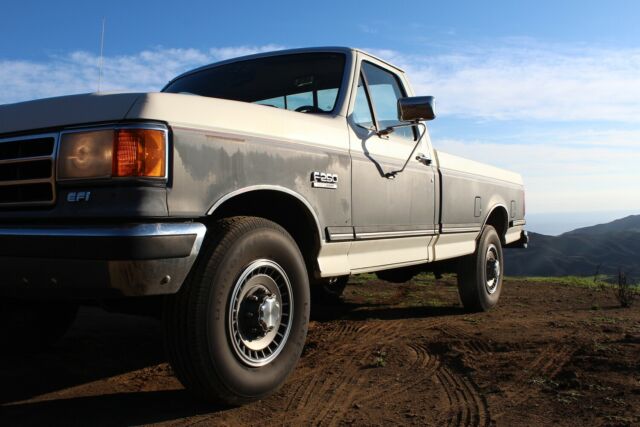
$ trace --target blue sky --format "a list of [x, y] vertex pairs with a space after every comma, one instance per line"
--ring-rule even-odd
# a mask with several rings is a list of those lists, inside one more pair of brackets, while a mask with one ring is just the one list
[[106, 17], [103, 90], [159, 90], [173, 75], [208, 62], [262, 50], [323, 45], [346, 45], [366, 49], [405, 68], [418, 94], [436, 95], [440, 117], [429, 126], [435, 147], [519, 171], [525, 178], [529, 214], [582, 212], [603, 219], [624, 213], [640, 213], [640, 42], [640, 2], [625, 1], [447, 2], [404, 1], [399, 9], [396, 2], [230, 2], [194, 1], [181, 3], [158, 1], [58, 2], [4, 1], [0, 31], [0, 103], [96, 90], [101, 20]]

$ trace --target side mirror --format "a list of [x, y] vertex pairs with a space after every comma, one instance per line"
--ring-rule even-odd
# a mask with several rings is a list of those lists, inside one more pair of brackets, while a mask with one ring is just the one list
[[435, 119], [435, 100], [433, 96], [418, 96], [416, 97], [406, 97], [398, 99], [397, 103], [398, 113], [398, 117], [400, 121], [412, 122], [423, 121], [427, 121]]

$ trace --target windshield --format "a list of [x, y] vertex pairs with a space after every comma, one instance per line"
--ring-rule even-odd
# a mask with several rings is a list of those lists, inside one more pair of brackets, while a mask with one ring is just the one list
[[220, 65], [187, 75], [172, 82], [164, 88], [163, 92], [182, 93], [254, 103], [301, 112], [324, 113], [332, 112], [335, 107], [344, 73], [345, 55], [340, 53], [331, 53], [321, 52], [272, 56]]

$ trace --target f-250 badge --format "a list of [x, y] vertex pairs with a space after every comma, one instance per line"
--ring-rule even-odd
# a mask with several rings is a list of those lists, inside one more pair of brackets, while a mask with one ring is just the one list
[[337, 189], [338, 185], [338, 175], [330, 173], [314, 171], [311, 176], [312, 187], [317, 188]]

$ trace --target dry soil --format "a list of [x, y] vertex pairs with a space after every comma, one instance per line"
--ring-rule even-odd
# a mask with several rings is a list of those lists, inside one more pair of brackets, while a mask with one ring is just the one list
[[238, 408], [215, 407], [193, 401], [173, 376], [164, 356], [160, 324], [153, 319], [107, 313], [95, 308], [83, 309], [73, 328], [61, 342], [46, 352], [0, 365], [0, 425], [130, 425], [149, 424], [172, 425], [441, 425], [460, 426], [567, 425], [640, 425], [640, 308], [620, 309], [611, 291], [549, 283], [506, 280], [499, 307], [489, 313], [467, 314], [460, 307], [453, 277], [438, 281], [418, 279], [400, 286], [356, 276], [347, 288], [342, 303], [314, 307], [306, 347], [298, 367], [282, 389], [266, 400]]

